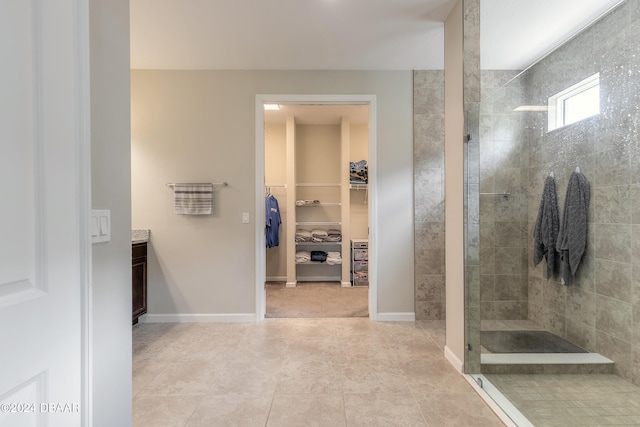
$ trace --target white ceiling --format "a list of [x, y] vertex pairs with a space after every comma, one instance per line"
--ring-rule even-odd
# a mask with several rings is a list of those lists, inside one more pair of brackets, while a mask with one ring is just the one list
[[280, 110], [274, 111], [265, 111], [265, 122], [270, 123], [285, 123], [287, 117], [291, 116], [295, 117], [296, 124], [309, 125], [336, 125], [341, 123], [341, 118], [344, 117], [352, 124], [367, 124], [369, 111], [368, 105], [330, 105], [280, 104]]
[[[135, 69], [202, 69], [387, 70], [442, 69], [444, 62], [443, 36], [444, 20], [457, 0], [131, 0], [131, 67]], [[481, 0], [481, 60], [483, 69], [523, 69], [620, 0]]]
[[[131, 67], [135, 69], [308, 70], [424, 70], [444, 68], [444, 21], [457, 0], [131, 0]], [[523, 70], [622, 0], [481, 0], [481, 69]], [[284, 123], [286, 115], [295, 115], [297, 124], [338, 124], [341, 116], [347, 116], [352, 123], [367, 123], [368, 106], [310, 105], [282, 105], [281, 111], [265, 111], [265, 121], [269, 123]]]
[[500, 69], [523, 70], [567, 40], [622, 0], [481, 0], [481, 69]]

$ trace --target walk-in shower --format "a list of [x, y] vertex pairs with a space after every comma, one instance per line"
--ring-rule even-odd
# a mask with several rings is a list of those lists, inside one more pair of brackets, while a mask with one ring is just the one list
[[[526, 425], [527, 419], [535, 425], [582, 425], [581, 421], [617, 424], [640, 423], [640, 279], [640, 43], [640, 0], [626, 0], [526, 70], [481, 70], [482, 102], [465, 113], [469, 138], [465, 145], [465, 269], [468, 349], [464, 368], [488, 390], [494, 390], [501, 407], [520, 410], [519, 425]], [[546, 260], [535, 266], [533, 260], [534, 230], [546, 178], [554, 177], [560, 220], [569, 206], [564, 204], [571, 176], [578, 169], [590, 184], [586, 247], [570, 287], [564, 284], [558, 272], [548, 279]], [[598, 73], [598, 112], [568, 125], [550, 129], [549, 122], [559, 120], [559, 110], [586, 106], [587, 98], [561, 98], [568, 88]]]

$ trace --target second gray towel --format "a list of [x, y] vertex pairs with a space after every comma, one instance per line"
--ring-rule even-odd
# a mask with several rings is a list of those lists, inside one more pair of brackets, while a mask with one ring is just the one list
[[570, 177], [565, 198], [565, 203], [561, 225], [556, 245], [561, 258], [561, 269], [562, 277], [566, 286], [570, 286], [586, 248], [587, 242], [588, 212], [590, 197], [590, 185], [584, 175], [578, 172], [573, 172]]
[[551, 278], [557, 270], [558, 258], [556, 248], [556, 241], [558, 237], [559, 227], [559, 218], [555, 180], [550, 176], [546, 178], [540, 204], [534, 231], [534, 239], [533, 262], [536, 267], [545, 257], [547, 262], [547, 279]]

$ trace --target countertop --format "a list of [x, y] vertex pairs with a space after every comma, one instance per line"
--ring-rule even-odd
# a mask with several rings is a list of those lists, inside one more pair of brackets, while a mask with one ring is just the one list
[[131, 230], [131, 236], [132, 244], [147, 243], [149, 240], [150, 234], [150, 230], [148, 229], [133, 229], [135, 230]]

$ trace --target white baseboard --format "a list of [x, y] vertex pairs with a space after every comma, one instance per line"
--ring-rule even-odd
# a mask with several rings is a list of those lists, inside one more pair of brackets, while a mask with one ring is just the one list
[[341, 277], [339, 276], [298, 276], [297, 279], [298, 282], [339, 282], [341, 281]]
[[415, 316], [415, 312], [403, 312], [399, 313], [377, 313], [376, 321], [406, 321], [411, 322], [416, 320]]
[[273, 276], [271, 277], [266, 277], [266, 281], [269, 282], [286, 282], [287, 279], [286, 276]]
[[352, 284], [349, 280], [349, 282], [343, 282], [341, 283], [341, 287], [352, 287]]
[[295, 288], [297, 286], [297, 282], [293, 281], [295, 282], [286, 282], [286, 287], [289, 288]]
[[447, 360], [454, 366], [459, 373], [463, 373], [464, 371], [464, 362], [459, 359], [448, 346], [445, 345], [444, 350], [444, 355]]
[[[139, 323], [173, 323], [208, 322], [212, 323], [217, 322], [256, 322], [257, 318], [255, 313], [237, 314], [187, 314], [177, 313], [175, 314], [146, 314], [139, 317]], [[404, 313], [378, 313], [376, 321], [415, 321], [415, 313], [410, 312]]]
[[232, 314], [146, 314], [138, 319], [143, 323], [186, 323], [207, 322], [211, 323], [222, 322], [256, 322], [257, 318], [255, 313], [239, 314]]

